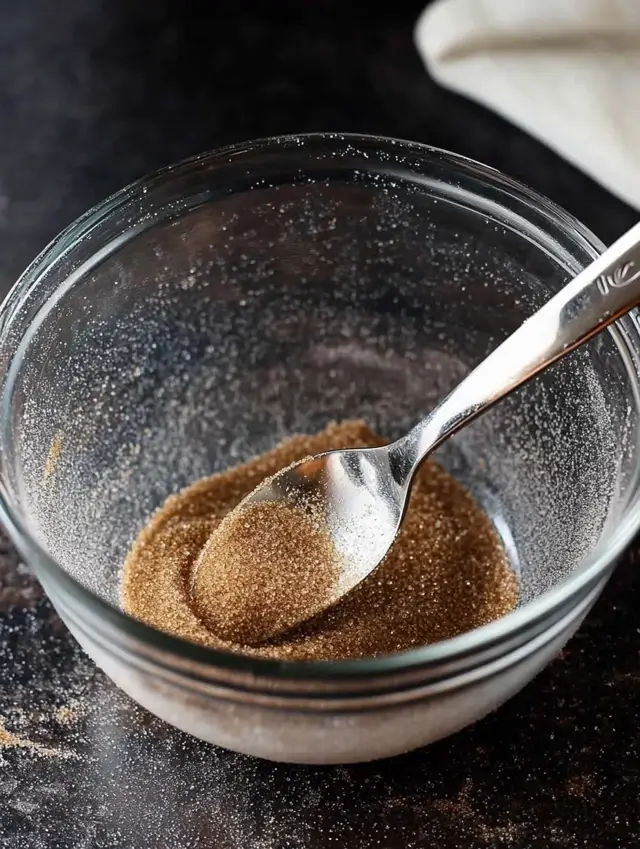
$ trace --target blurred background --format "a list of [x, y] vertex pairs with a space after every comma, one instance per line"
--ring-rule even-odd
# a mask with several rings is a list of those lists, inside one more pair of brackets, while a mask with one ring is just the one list
[[27, 264], [54, 235], [93, 204], [145, 173], [195, 153], [228, 143], [272, 134], [331, 130], [384, 134], [429, 143], [478, 159], [524, 181], [564, 206], [608, 243], [636, 220], [636, 213], [534, 139], [482, 107], [443, 89], [430, 79], [414, 45], [413, 32], [426, 0], [391, 0], [379, 4], [323, 0], [293, 3], [282, 0], [222, 0], [217, 3], [179, 0], [0, 0], [0, 295], [4, 295]]

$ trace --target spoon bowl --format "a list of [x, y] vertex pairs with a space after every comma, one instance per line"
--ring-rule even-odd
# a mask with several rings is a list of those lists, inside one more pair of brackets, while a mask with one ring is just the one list
[[260, 486], [244, 503], [262, 501], [284, 501], [293, 506], [303, 508], [311, 502], [320, 507], [321, 513], [342, 565], [333, 595], [334, 601], [342, 597], [357, 585], [379, 564], [392, 544], [400, 526], [409, 494], [409, 481], [397, 480], [392, 445], [383, 447], [326, 452], [304, 460], [289, 467]]

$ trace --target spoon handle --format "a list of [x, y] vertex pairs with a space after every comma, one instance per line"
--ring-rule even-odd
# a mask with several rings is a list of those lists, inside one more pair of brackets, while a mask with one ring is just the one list
[[640, 303], [640, 223], [634, 226], [528, 319], [481, 363], [423, 420], [404, 437], [389, 448], [397, 482], [409, 482], [415, 468], [424, 457], [455, 432], [537, 374], [599, 332]]

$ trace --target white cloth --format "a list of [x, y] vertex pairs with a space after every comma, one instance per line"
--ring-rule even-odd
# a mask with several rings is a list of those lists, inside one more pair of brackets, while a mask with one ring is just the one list
[[480, 102], [532, 134], [623, 199], [640, 209], [640, 0], [439, 0], [425, 10], [416, 27], [416, 43], [429, 72], [440, 84]]

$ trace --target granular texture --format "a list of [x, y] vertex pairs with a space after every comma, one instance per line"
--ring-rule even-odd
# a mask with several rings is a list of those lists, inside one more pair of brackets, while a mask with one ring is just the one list
[[282, 633], [327, 607], [333, 599], [340, 574], [340, 560], [321, 513], [310, 504], [307, 509], [282, 502], [264, 501], [240, 505], [225, 517], [209, 538], [197, 559], [192, 589], [192, 603], [203, 620], [216, 634], [224, 639], [248, 645], [259, 643]]
[[18, 735], [6, 729], [3, 718], [0, 718], [0, 750], [5, 749], [23, 749], [40, 756], [47, 757], [71, 758], [75, 757], [73, 752], [52, 748]]
[[376, 570], [337, 605], [277, 639], [251, 647], [223, 640], [210, 629], [191, 607], [190, 589], [194, 565], [206, 541], [225, 516], [265, 479], [292, 463], [330, 449], [377, 446], [383, 442], [363, 421], [332, 424], [315, 436], [294, 436], [269, 452], [245, 464], [200, 481], [167, 499], [138, 537], [126, 561], [123, 578], [123, 602], [125, 611], [160, 630], [212, 647], [272, 658], [329, 660], [387, 654], [443, 640], [488, 623], [515, 608], [519, 587], [501, 542], [491, 522], [469, 493], [434, 461], [425, 461], [416, 476], [408, 509], [396, 542]]

